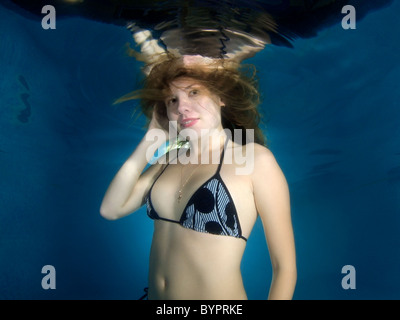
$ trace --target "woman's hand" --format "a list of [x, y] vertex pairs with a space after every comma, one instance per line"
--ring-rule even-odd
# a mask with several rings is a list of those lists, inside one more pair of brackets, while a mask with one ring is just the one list
[[157, 113], [154, 110], [147, 132], [136, 148], [119, 170], [111, 182], [104, 196], [100, 209], [100, 213], [104, 218], [112, 220], [120, 218], [133, 212], [140, 208], [144, 203], [147, 194], [161, 167], [157, 165], [150, 166], [149, 170], [143, 171], [154, 155], [156, 151], [169, 137], [167, 130], [164, 129], [168, 127], [168, 119], [165, 119], [165, 127], [158, 121]]
[[[148, 128], [147, 135], [153, 136], [154, 134], [158, 135], [156, 136], [165, 135], [165, 140], [164, 142], [168, 140], [173, 140], [177, 137], [178, 131], [177, 133], [177, 128], [172, 125], [170, 125], [170, 120], [166, 117], [162, 117], [157, 113], [155, 108], [154, 108], [150, 122]], [[154, 132], [153, 130], [158, 130], [158, 132]]]
[[160, 117], [156, 111], [156, 108], [153, 109], [152, 117], [149, 124], [148, 129], [148, 130], [155, 129], [159, 129], [163, 130], [168, 133], [167, 127], [168, 128], [169, 126], [169, 122], [167, 118], [161, 119], [160, 118]]

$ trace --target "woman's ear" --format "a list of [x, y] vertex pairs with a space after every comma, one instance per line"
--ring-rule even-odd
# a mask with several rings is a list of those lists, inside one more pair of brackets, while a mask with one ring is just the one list
[[219, 100], [218, 103], [220, 107], [225, 107], [225, 103], [219, 96]]

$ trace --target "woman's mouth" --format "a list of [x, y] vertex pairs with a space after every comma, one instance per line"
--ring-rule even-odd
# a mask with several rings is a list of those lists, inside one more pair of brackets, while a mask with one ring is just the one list
[[180, 122], [181, 127], [186, 128], [190, 127], [197, 123], [199, 119], [197, 118], [185, 118], [187, 119], [182, 119]]

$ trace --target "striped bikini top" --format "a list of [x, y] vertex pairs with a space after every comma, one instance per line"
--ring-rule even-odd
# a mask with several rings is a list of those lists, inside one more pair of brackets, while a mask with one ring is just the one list
[[242, 234], [241, 228], [236, 208], [232, 198], [227, 188], [220, 175], [224, 155], [225, 147], [221, 153], [220, 161], [216, 173], [200, 186], [194, 193], [189, 200], [182, 213], [179, 221], [169, 219], [160, 217], [154, 208], [151, 199], [151, 193], [154, 185], [158, 179], [169, 165], [169, 162], [166, 166], [154, 181], [150, 189], [146, 200], [147, 214], [152, 220], [162, 220], [167, 222], [176, 223], [185, 228], [191, 229], [198, 232], [207, 233], [217, 235], [230, 236], [247, 240]]

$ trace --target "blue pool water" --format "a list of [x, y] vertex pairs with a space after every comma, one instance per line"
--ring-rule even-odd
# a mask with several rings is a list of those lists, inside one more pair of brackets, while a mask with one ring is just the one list
[[[147, 285], [148, 262], [153, 222], [147, 218], [144, 210], [117, 221], [106, 221], [99, 216], [100, 202], [112, 177], [143, 135], [143, 118], [131, 118], [134, 102], [114, 107], [111, 102], [137, 86], [140, 64], [125, 54], [125, 43], [130, 41], [130, 34], [125, 28], [77, 18], [58, 21], [56, 30], [43, 30], [40, 21], [27, 19], [0, 6], [0, 299], [137, 299]], [[357, 30], [344, 30], [339, 24], [323, 30], [316, 37], [295, 41], [293, 49], [271, 46], [247, 61], [256, 65], [259, 73], [269, 145], [285, 173], [291, 190], [292, 212], [298, 259], [298, 281], [294, 299], [400, 299], [400, 47], [398, 39], [400, 4], [396, 1], [390, 6], [372, 13], [357, 23]], [[270, 263], [260, 220], [249, 239], [242, 265], [244, 283], [250, 299], [267, 298], [271, 275]], [[353, 265], [356, 271], [356, 289], [343, 290], [341, 269], [346, 265]], [[44, 290], [41, 285], [45, 264], [56, 268], [56, 290]]]

